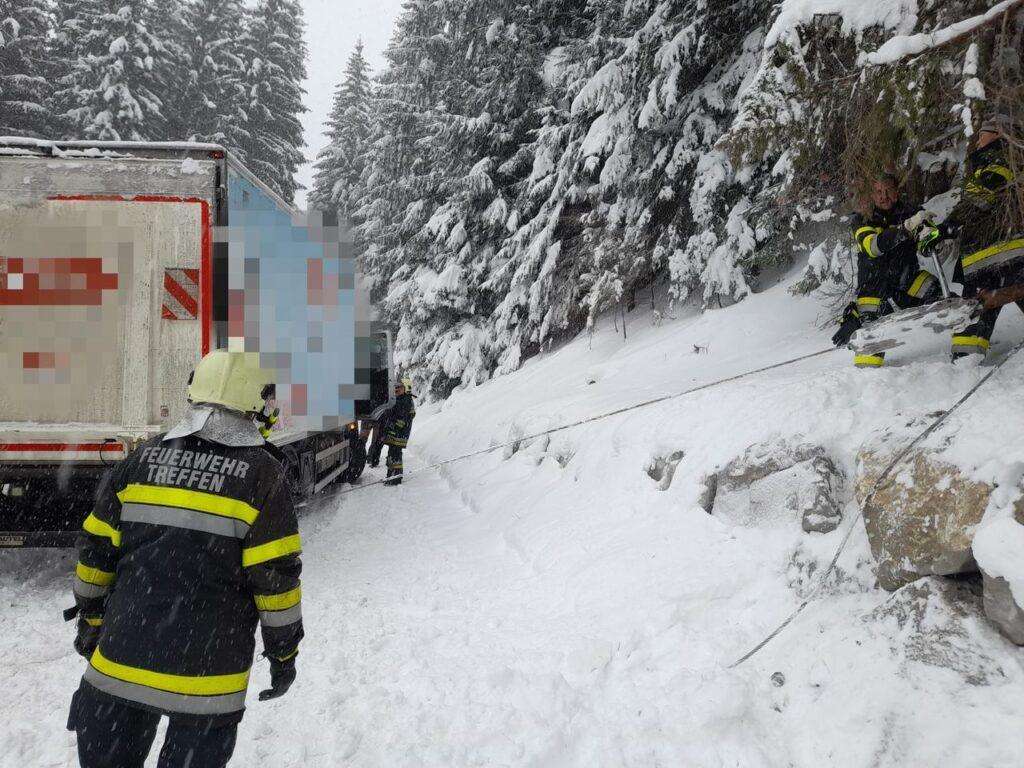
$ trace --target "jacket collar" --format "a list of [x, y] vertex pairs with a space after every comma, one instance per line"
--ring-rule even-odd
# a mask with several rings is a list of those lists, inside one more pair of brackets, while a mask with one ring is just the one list
[[192, 404], [182, 419], [163, 437], [163, 441], [169, 441], [193, 435], [207, 441], [230, 447], [256, 447], [264, 445], [265, 441], [254, 422], [242, 414], [208, 405], [198, 405]]

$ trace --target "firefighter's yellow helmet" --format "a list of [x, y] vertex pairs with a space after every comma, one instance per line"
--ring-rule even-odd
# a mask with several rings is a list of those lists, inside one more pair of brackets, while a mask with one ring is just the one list
[[202, 404], [213, 404], [244, 413], [257, 413], [263, 410], [267, 400], [275, 397], [274, 372], [260, 367], [258, 353], [230, 352], [226, 350], [214, 350], [202, 358], [190, 377], [188, 389], [188, 398], [191, 403]]
[[407, 377], [400, 378], [400, 384], [405, 388], [407, 392], [411, 392], [413, 387], [412, 379]]

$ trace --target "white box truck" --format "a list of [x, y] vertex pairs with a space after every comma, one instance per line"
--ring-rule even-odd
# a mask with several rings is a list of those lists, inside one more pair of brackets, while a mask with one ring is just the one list
[[312, 225], [218, 145], [39, 141], [0, 137], [0, 546], [63, 546], [72, 542], [104, 473], [143, 440], [168, 429], [184, 414], [187, 377], [200, 357], [214, 347], [261, 352], [281, 374], [276, 390], [285, 417], [269, 441], [289, 470], [295, 492], [308, 498], [341, 480], [356, 480], [365, 462], [364, 418], [388, 401], [391, 390], [389, 339], [361, 319], [353, 265], [330, 228]]

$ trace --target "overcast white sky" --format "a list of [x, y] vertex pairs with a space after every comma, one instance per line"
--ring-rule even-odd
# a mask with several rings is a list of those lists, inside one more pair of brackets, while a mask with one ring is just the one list
[[[366, 45], [365, 53], [376, 74], [383, 63], [383, 52], [391, 36], [395, 20], [401, 8], [402, 0], [302, 0], [305, 7], [309, 53], [306, 105], [310, 111], [304, 115], [307, 147], [305, 151], [311, 162], [300, 170], [299, 179], [303, 185], [310, 187], [312, 182], [312, 161], [326, 142], [322, 133], [323, 124], [329, 114], [335, 89], [347, 59], [360, 36]], [[305, 194], [301, 192], [297, 202], [301, 207], [305, 207]]]

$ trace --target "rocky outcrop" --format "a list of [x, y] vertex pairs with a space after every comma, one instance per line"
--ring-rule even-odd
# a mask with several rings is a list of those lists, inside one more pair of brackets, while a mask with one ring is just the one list
[[975, 576], [958, 579], [925, 579], [900, 588], [892, 597], [865, 617], [875, 632], [888, 635], [892, 644], [892, 654], [904, 665], [922, 664], [954, 672], [969, 685], [986, 685], [1005, 680], [1007, 675], [1001, 664], [1007, 657], [992, 653], [994, 633], [981, 622], [982, 606], [981, 583]]
[[983, 526], [974, 537], [973, 552], [982, 572], [984, 581], [984, 608], [986, 616], [999, 628], [1003, 635], [1017, 645], [1024, 645], [1024, 564], [1021, 559], [1024, 548], [1024, 503], [1017, 501], [1014, 517], [993, 521]]
[[949, 575], [977, 570], [971, 549], [974, 532], [983, 517], [993, 486], [966, 478], [958, 468], [941, 460], [932, 452], [920, 451], [908, 457], [892, 475], [872, 494], [875, 484], [895, 455], [888, 448], [890, 441], [882, 440], [880, 445], [861, 451], [858, 457], [855, 484], [856, 498], [862, 509], [872, 553], [877, 563], [877, 576], [880, 586], [891, 592], [925, 575]]
[[994, 623], [1009, 640], [1017, 645], [1024, 645], [1024, 611], [1015, 599], [1010, 584], [1006, 579], [996, 576], [991, 576], [982, 569], [984, 584], [984, 611], [987, 618]]
[[700, 501], [705, 510], [733, 524], [745, 526], [784, 525], [798, 518], [805, 532], [828, 533], [838, 526], [842, 518], [840, 501], [843, 477], [822, 447], [794, 441], [777, 441], [752, 446], [742, 455], [705, 480], [704, 489]]

